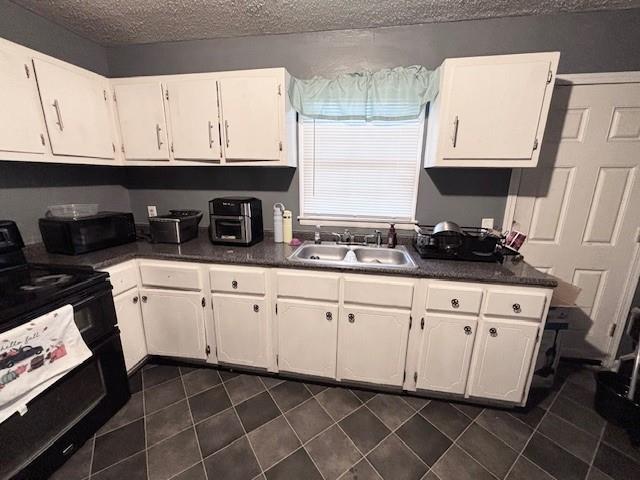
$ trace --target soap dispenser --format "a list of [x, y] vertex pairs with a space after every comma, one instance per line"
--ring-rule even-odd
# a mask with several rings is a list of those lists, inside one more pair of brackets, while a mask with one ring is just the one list
[[388, 239], [387, 244], [388, 242], [388, 248], [395, 248], [397, 244], [397, 235], [396, 230], [394, 224], [390, 224], [390, 227], [388, 231]]

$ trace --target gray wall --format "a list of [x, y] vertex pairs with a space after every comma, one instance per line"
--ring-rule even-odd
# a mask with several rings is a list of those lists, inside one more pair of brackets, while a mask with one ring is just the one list
[[[63, 203], [97, 203], [105, 209], [130, 210], [128, 191], [123, 186], [125, 171], [109, 167], [58, 165], [15, 162], [0, 162], [0, 219], [16, 219], [26, 243], [41, 241], [36, 219], [44, 215], [48, 205]], [[0, 4], [0, 37], [17, 43], [102, 74], [108, 73], [106, 52], [104, 48], [72, 33], [12, 3], [2, 0]]]
[[[107, 49], [110, 73], [115, 76], [185, 73], [284, 66], [294, 75], [303, 78], [318, 74], [331, 75], [344, 72], [416, 64], [434, 67], [447, 57], [554, 50], [561, 50], [560, 72], [582, 72], [640, 70], [640, 57], [636, 48], [640, 43], [640, 9], [622, 11], [497, 19], [359, 30], [233, 38], [117, 47]], [[156, 204], [164, 210], [170, 207], [187, 206], [205, 209], [207, 200], [218, 195], [252, 193], [263, 200], [268, 228], [271, 224], [270, 206], [275, 201], [282, 201], [297, 214], [298, 210], [298, 175], [284, 168], [268, 172], [223, 167], [206, 170], [194, 169], [177, 173], [168, 169], [156, 169], [151, 180], [147, 170], [130, 171], [128, 177], [132, 206], [138, 218], [144, 218], [146, 204]], [[498, 225], [502, 221], [510, 172], [506, 170], [423, 170], [420, 175], [417, 218], [426, 224], [446, 218], [468, 225], [479, 224], [481, 217], [493, 217]]]

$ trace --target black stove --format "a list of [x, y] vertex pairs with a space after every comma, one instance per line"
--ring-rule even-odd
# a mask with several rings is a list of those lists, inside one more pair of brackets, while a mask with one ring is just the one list
[[105, 282], [107, 274], [83, 267], [72, 267], [32, 264], [23, 264], [0, 270], [0, 332], [14, 327], [18, 319], [24, 321], [37, 316], [51, 310], [62, 300]]
[[477, 227], [461, 227], [462, 233], [452, 232], [433, 234], [434, 225], [417, 226], [414, 241], [414, 247], [422, 258], [502, 263], [506, 253], [502, 246], [500, 237], [485, 229]]

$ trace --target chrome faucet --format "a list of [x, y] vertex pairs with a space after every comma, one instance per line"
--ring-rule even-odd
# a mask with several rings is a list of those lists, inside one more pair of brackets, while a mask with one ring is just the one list
[[369, 239], [372, 239], [377, 247], [381, 247], [382, 245], [382, 235], [380, 230], [375, 230], [373, 234], [368, 234], [363, 236], [364, 244], [365, 245], [369, 244]]
[[337, 243], [341, 243], [348, 244], [352, 243], [354, 238], [353, 234], [352, 234], [347, 228], [343, 234], [342, 234], [334, 232], [330, 233], [335, 237]]

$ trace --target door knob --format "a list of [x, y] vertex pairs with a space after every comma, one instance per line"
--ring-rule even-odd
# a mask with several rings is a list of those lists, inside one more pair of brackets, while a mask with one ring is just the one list
[[147, 296], [142, 296], [141, 299], [143, 303], [146, 303], [147, 301]]
[[489, 331], [490, 336], [493, 337], [497, 337], [498, 333], [496, 328], [490, 328]]
[[455, 298], [451, 300], [451, 304], [453, 308], [459, 308], [459, 300], [456, 298]]
[[471, 335], [472, 333], [472, 328], [469, 326], [465, 326], [464, 329], [465, 334], [467, 335]]
[[234, 280], [231, 284], [233, 289], [237, 289], [238, 285], [238, 282]]
[[521, 313], [521, 308], [520, 304], [516, 303], [515, 302], [512, 306], [513, 311], [516, 313]]
[[332, 320], [332, 313], [330, 312], [326, 312], [326, 318], [329, 322], [330, 321]]
[[137, 304], [139, 300], [139, 297], [138, 296], [134, 296], [132, 300], [134, 304]]
[[256, 304], [254, 304], [253, 307], [254, 312], [257, 312], [255, 313], [259, 312], [259, 306]]
[[348, 320], [350, 323], [354, 323], [355, 321], [355, 315], [351, 313], [348, 316]]

